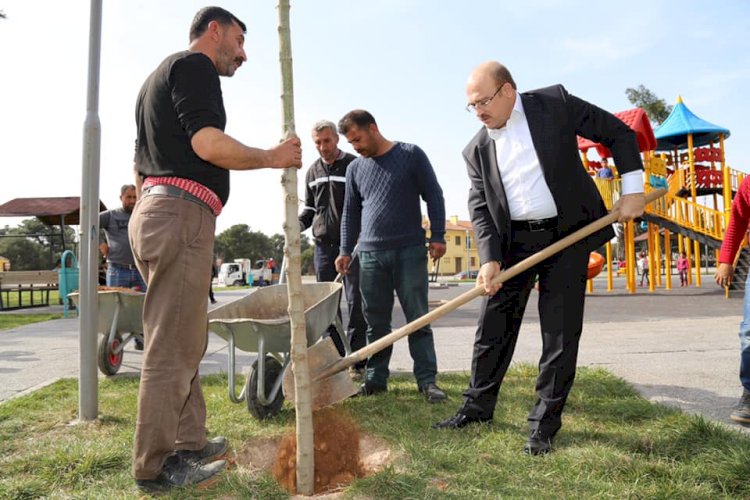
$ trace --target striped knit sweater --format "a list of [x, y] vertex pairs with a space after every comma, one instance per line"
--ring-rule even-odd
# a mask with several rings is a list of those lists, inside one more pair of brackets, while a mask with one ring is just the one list
[[426, 202], [428, 214], [431, 224], [431, 236], [430, 241], [444, 243], [445, 225], [445, 213], [443, 193], [429, 160], [424, 152], [416, 145], [396, 142], [392, 148], [383, 155], [371, 158], [359, 157], [349, 165], [346, 175], [346, 194], [341, 229], [341, 242], [340, 255], [350, 256], [356, 243], [362, 251], [396, 249], [425, 243], [425, 232], [422, 228], [420, 198]]

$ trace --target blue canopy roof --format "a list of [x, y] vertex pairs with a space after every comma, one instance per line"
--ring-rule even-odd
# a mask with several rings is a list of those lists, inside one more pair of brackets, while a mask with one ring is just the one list
[[708, 122], [698, 117], [689, 110], [679, 96], [678, 101], [668, 117], [654, 132], [657, 142], [656, 151], [670, 151], [674, 149], [688, 149], [687, 136], [692, 133], [694, 147], [703, 146], [717, 140], [720, 134], [724, 134], [725, 139], [729, 137], [731, 131]]

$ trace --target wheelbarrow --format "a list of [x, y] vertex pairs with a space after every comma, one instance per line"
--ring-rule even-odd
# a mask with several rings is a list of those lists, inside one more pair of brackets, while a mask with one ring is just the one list
[[[129, 290], [100, 290], [97, 295], [98, 303], [98, 312], [97, 331], [102, 334], [98, 342], [97, 357], [97, 363], [100, 371], [107, 376], [114, 375], [119, 371], [124, 357], [124, 348], [131, 341], [143, 342], [142, 316], [145, 293]], [[79, 309], [79, 293], [73, 293], [68, 295]]]
[[[284, 373], [290, 362], [291, 338], [291, 327], [288, 312], [288, 295], [286, 283], [258, 289], [248, 295], [219, 307], [209, 312], [209, 330], [223, 338], [228, 344], [228, 387], [230, 400], [237, 404], [245, 402], [250, 413], [258, 419], [266, 419], [278, 414], [284, 401], [284, 395], [281, 388]], [[352, 352], [338, 314], [342, 284], [335, 282], [303, 284], [302, 289], [305, 313], [305, 324], [308, 348], [316, 343], [333, 323], [348, 356]], [[257, 353], [257, 359], [253, 362], [241, 393], [237, 396], [235, 386], [235, 349]]]

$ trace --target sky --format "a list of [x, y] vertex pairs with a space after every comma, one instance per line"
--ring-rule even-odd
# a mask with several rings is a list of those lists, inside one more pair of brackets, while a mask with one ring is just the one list
[[[643, 85], [672, 105], [679, 95], [697, 116], [732, 131], [725, 148], [729, 166], [750, 173], [750, 130], [747, 93], [750, 81], [750, 3], [744, 0], [596, 2], [568, 0], [483, 1], [413, 0], [291, 0], [291, 25], [296, 129], [303, 142], [303, 168], [298, 172], [300, 203], [304, 202], [304, 173], [317, 156], [308, 131], [320, 118], [336, 121], [356, 107], [372, 112], [385, 138], [419, 145], [429, 157], [444, 192], [447, 214], [468, 220], [467, 199], [469, 184], [461, 151], [481, 125], [466, 109], [466, 79], [476, 64], [496, 59], [508, 67], [521, 91], [562, 83], [569, 92], [613, 112], [632, 108], [624, 89]], [[87, 81], [90, 3], [53, 0], [0, 0], [6, 19], [0, 19], [0, 93], [3, 99], [0, 122], [0, 204], [19, 197], [80, 196]], [[196, 11], [208, 3], [191, 0], [104, 0], [103, 5], [99, 114], [101, 129], [100, 199], [110, 208], [118, 206], [120, 185], [133, 182], [134, 108], [136, 96], [145, 78], [167, 55], [187, 48], [189, 25]], [[228, 134], [250, 146], [268, 148], [279, 142], [282, 130], [277, 1], [271, 0], [226, 0], [219, 3], [247, 24], [247, 61], [232, 78], [222, 78]], [[279, 170], [232, 172], [230, 198], [217, 223], [217, 233], [237, 223], [268, 234], [283, 233], [284, 203]], [[15, 226], [21, 219], [3, 218], [0, 226]], [[343, 136], [338, 146], [353, 153]]]

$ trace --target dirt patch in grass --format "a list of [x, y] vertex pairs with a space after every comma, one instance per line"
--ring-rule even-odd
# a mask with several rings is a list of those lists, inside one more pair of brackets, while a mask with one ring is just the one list
[[[314, 439], [315, 457], [315, 493], [317, 497], [337, 498], [342, 490], [356, 478], [377, 473], [395, 461], [396, 455], [384, 440], [375, 436], [360, 432], [355, 422], [350, 416], [334, 411], [323, 411], [315, 414], [315, 435]], [[268, 472], [274, 475], [281, 486], [294, 494], [296, 487], [296, 436], [292, 433], [276, 438], [259, 438], [248, 442], [237, 452], [234, 460], [237, 466], [253, 472]]]

